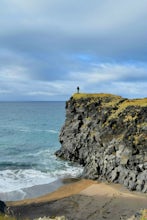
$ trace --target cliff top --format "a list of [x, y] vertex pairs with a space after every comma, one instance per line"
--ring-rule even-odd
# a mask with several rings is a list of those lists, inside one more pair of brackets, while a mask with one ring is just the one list
[[72, 98], [76, 100], [85, 99], [90, 99], [94, 101], [94, 100], [98, 99], [102, 99], [105, 98], [110, 100], [108, 101], [107, 99], [107, 105], [112, 105], [117, 102], [121, 100], [123, 100], [122, 104], [121, 102], [121, 107], [125, 108], [129, 106], [139, 106], [144, 107], [146, 106], [147, 108], [147, 98], [137, 99], [124, 99], [120, 96], [115, 95], [111, 94], [99, 93], [89, 94], [91, 93], [76, 93], [74, 94], [73, 94]]
[[72, 97], [75, 99], [88, 98], [97, 98], [110, 97], [114, 97], [121, 98], [121, 96], [117, 96], [112, 94], [102, 93], [75, 93], [75, 95], [74, 93]]

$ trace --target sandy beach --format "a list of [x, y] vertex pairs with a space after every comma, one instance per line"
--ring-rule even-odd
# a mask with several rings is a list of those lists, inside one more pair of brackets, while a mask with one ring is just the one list
[[142, 193], [135, 192], [131, 192], [126, 189], [122, 186], [118, 184], [113, 184], [97, 182], [96, 181], [81, 179], [83, 180], [77, 180], [70, 183], [72, 181], [65, 180], [66, 184], [60, 187], [60, 188], [53, 192], [37, 198], [33, 199], [28, 199], [20, 201], [14, 202], [6, 202], [14, 216], [19, 217], [19, 219], [31, 219], [47, 216], [65, 216], [69, 220], [96, 220], [107, 219], [112, 220], [127, 219], [142, 209], [147, 209], [147, 195]]

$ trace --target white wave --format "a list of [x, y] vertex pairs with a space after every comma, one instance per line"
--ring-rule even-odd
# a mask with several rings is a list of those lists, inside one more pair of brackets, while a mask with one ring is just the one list
[[56, 178], [51, 176], [49, 173], [45, 173], [37, 170], [27, 169], [29, 170], [8, 170], [0, 171], [0, 193], [7, 192], [9, 192], [19, 190], [23, 188], [26, 188], [31, 187], [35, 185], [47, 184], [56, 180]]
[[51, 158], [52, 157], [54, 153], [53, 149], [43, 149], [45, 150], [41, 150], [36, 153], [37, 156], [42, 156], [40, 157], [47, 156]]
[[83, 168], [79, 167], [73, 167], [71, 166], [67, 163], [61, 163], [62, 162], [59, 163], [60, 169], [52, 170], [49, 171], [45, 173], [38, 170], [29, 169], [23, 170], [6, 170], [0, 171], [0, 193], [3, 193], [15, 191], [19, 191], [22, 189], [27, 188], [38, 185], [48, 184], [60, 178], [65, 178], [63, 177], [69, 176], [76, 177], [76, 176], [81, 174], [83, 170]]
[[44, 130], [47, 132], [57, 134], [60, 132], [55, 130], [49, 129], [51, 130]]
[[57, 170], [52, 173], [52, 177], [56, 177], [57, 176], [61, 178], [63, 177], [63, 178], [67, 176], [76, 177], [81, 175], [83, 171], [83, 167], [72, 167], [68, 165], [67, 164], [67, 168], [66, 166], [65, 169], [58, 171]]
[[58, 134], [60, 132], [52, 129], [35, 129], [32, 131], [39, 132], [45, 132], [49, 133]]
[[17, 131], [21, 132], [30, 133], [33, 131], [30, 129], [22, 129], [22, 128]]
[[21, 132], [25, 132], [27, 133], [34, 132], [45, 132], [54, 134], [58, 134], [60, 132], [52, 129], [38, 129], [26, 127], [19, 127], [15, 129]]

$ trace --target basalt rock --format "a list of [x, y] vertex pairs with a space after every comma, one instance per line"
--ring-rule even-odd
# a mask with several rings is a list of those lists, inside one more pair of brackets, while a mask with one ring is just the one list
[[66, 120], [60, 134], [61, 149], [56, 152], [56, 155], [64, 159], [76, 162], [84, 166], [83, 177], [92, 179], [105, 180], [112, 182], [124, 184], [128, 188], [131, 190], [136, 190], [144, 192], [147, 192], [147, 98], [141, 99], [132, 99], [132, 100], [121, 98], [123, 97], [107, 94], [74, 94], [66, 104]]
[[6, 204], [2, 201], [0, 199], [0, 214], [4, 214], [6, 209]]

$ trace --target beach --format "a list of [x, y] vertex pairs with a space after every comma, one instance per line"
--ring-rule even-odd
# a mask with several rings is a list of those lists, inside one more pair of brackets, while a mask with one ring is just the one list
[[147, 195], [142, 193], [136, 192], [131, 192], [119, 184], [112, 184], [83, 179], [81, 180], [75, 179], [73, 180], [64, 179], [64, 185], [60, 187], [55, 191], [40, 197], [32, 199], [28, 199], [20, 201], [12, 202], [7, 202], [7, 205], [15, 217], [19, 217], [21, 219], [33, 219], [46, 216], [65, 216], [66, 219], [71, 220], [83, 220], [87, 219], [94, 220], [108, 219], [111, 220], [128, 219], [134, 214], [138, 215], [139, 211], [147, 208]]

